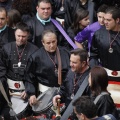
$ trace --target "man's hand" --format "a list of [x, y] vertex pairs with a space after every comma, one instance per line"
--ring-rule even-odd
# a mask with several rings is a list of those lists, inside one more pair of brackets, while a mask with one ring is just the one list
[[37, 99], [35, 95], [31, 95], [33, 96], [30, 96], [29, 102], [30, 106], [31, 106], [37, 103]]
[[24, 90], [21, 94], [21, 98], [24, 99], [26, 99], [27, 95], [25, 91]]
[[61, 98], [61, 96], [59, 95], [57, 95], [53, 97], [53, 103], [54, 107], [57, 107], [57, 100]]

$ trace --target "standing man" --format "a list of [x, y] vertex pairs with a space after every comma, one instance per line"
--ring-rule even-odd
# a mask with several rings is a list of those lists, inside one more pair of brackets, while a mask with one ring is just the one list
[[7, 15], [7, 11], [4, 9], [6, 8], [0, 7], [0, 53], [1, 55], [1, 50], [4, 44], [5, 44], [9, 42], [15, 41], [15, 39], [14, 30], [11, 28], [7, 26], [7, 18], [8, 20]]
[[36, 16], [29, 20], [27, 23], [31, 30], [31, 36], [30, 41], [34, 43], [34, 44], [40, 48], [44, 45], [42, 45], [41, 36], [43, 31], [46, 30], [50, 29], [56, 32], [57, 34], [58, 44], [60, 45], [64, 45], [65, 47], [65, 44], [66, 40], [65, 42], [63, 38], [62, 40], [62, 36], [61, 34], [54, 24], [52, 23], [51, 19], [52, 9], [52, 5], [50, 0], [38, 0], [38, 4], [36, 8], [37, 10]]
[[[88, 55], [86, 51], [82, 49], [78, 49], [80, 48], [76, 49], [75, 49], [71, 51], [70, 60], [70, 64], [71, 68], [68, 73], [65, 80], [60, 88], [59, 94], [53, 97], [53, 103], [55, 107], [57, 104], [56, 100], [60, 98], [65, 105], [68, 106], [70, 102], [73, 98], [76, 93], [84, 80], [85, 80], [86, 76], [88, 76], [90, 69], [88, 65]], [[84, 92], [83, 91], [83, 95], [90, 95], [90, 91], [89, 86], [88, 84]]]
[[[19, 23], [16, 25], [15, 36], [16, 40], [15, 42], [11, 42], [3, 46], [1, 54], [0, 65], [0, 76], [1, 80], [6, 80], [8, 82], [10, 94], [14, 96], [14, 94], [21, 96], [21, 99], [26, 99], [27, 95], [25, 90], [25, 86], [26, 80], [24, 79], [24, 75], [27, 61], [29, 56], [35, 52], [38, 48], [34, 45], [28, 42], [27, 42], [29, 35], [29, 27], [24, 23]], [[16, 104], [14, 101], [13, 105]], [[18, 105], [17, 107], [19, 107]]]
[[[42, 41], [43, 47], [42, 47], [38, 50], [32, 55], [31, 56], [29, 60], [27, 65], [26, 78], [29, 82], [30, 80], [28, 87], [29, 86], [31, 85], [27, 91], [30, 96], [30, 104], [32, 105], [36, 103], [36, 98], [35, 93], [38, 91], [35, 91], [36, 86], [33, 86], [33, 84], [30, 84], [31, 83], [35, 83], [36, 81], [38, 85], [39, 83], [39, 89], [40, 93], [41, 93], [45, 91], [49, 88], [56, 87], [58, 87], [62, 84], [60, 84], [58, 79], [60, 74], [58, 73], [61, 73], [61, 82], [63, 82], [67, 73], [69, 69], [69, 53], [66, 49], [62, 47], [58, 47], [57, 44], [57, 36], [54, 31], [50, 30], [47, 30], [43, 32], [42, 37]], [[60, 61], [58, 57], [59, 56], [61, 60], [61, 64], [60, 66]], [[61, 71], [59, 71], [59, 69], [61, 66]]]
[[[110, 91], [113, 98], [115, 104], [116, 102], [117, 107], [120, 106], [120, 74], [119, 76], [120, 70], [120, 65], [119, 67], [120, 61], [120, 15], [119, 8], [113, 7], [109, 7], [106, 11], [104, 16], [104, 20], [105, 28], [102, 28], [96, 32], [95, 33], [93, 37], [91, 49], [90, 64], [92, 66], [99, 64], [100, 64], [105, 68], [108, 74], [109, 78], [109, 85], [108, 87], [109, 93]], [[100, 60], [100, 63], [99, 62], [98, 60]]]

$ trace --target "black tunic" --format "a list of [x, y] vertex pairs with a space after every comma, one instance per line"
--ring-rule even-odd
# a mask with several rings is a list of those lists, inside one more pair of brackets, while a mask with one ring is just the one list
[[59, 9], [63, 6], [64, 8], [64, 2], [62, 6], [62, 0], [52, 0], [53, 6], [53, 10], [52, 17], [55, 18], [57, 17], [61, 19], [64, 19], [65, 11], [64, 10], [62, 11]]
[[0, 34], [0, 52], [1, 54], [1, 50], [4, 44], [14, 41], [15, 41], [15, 37], [14, 30], [11, 28], [7, 26], [5, 29], [6, 30], [3, 30]]
[[113, 117], [114, 115], [117, 119], [118, 115], [116, 109], [116, 107], [113, 101], [113, 100], [109, 94], [107, 95], [105, 95], [101, 96], [101, 97], [96, 104], [96, 105], [98, 109], [97, 110], [97, 114], [98, 116], [102, 116], [108, 114], [113, 114]]
[[[53, 63], [47, 53], [43, 47], [42, 48], [35, 52], [30, 58], [28, 62], [27, 68], [26, 79], [30, 81], [28, 84], [33, 83], [37, 82], [50, 87], [55, 87], [53, 86], [57, 87], [59, 86], [58, 83], [58, 76], [56, 76], [55, 71], [55, 67]], [[62, 67], [62, 81], [64, 81], [67, 71], [68, 73], [69, 65], [69, 54], [65, 48], [59, 47], [61, 57]], [[27, 91], [29, 94], [35, 94], [35, 89], [34, 87], [30, 87]], [[57, 59], [55, 63], [56, 65], [58, 68], [58, 63]], [[30, 85], [34, 86], [32, 84]], [[28, 86], [30, 86], [29, 84]]]
[[[117, 37], [116, 40], [112, 43], [113, 53], [109, 53], [110, 43], [118, 32], [110, 31], [108, 32], [105, 28], [102, 28], [96, 32], [95, 33], [93, 37], [91, 49], [90, 63], [92, 67], [93, 66], [97, 64], [98, 64], [98, 59], [100, 59], [100, 64], [104, 67], [109, 68], [107, 69], [113, 70], [120, 71], [120, 64], [119, 66], [120, 62], [120, 33]], [[109, 32], [110, 34], [110, 36], [113, 38], [109, 39], [109, 34]]]
[[[17, 50], [16, 47], [16, 43], [14, 42], [10, 42], [12, 43], [9, 43], [3, 46], [2, 52], [1, 57], [2, 55], [0, 62], [0, 77], [2, 80], [6, 80], [6, 77], [15, 81], [24, 81], [24, 75], [25, 69], [28, 59], [29, 56], [35, 52], [38, 48], [34, 45], [28, 42], [24, 51], [21, 59], [21, 64], [22, 62], [23, 67], [18, 67], [18, 61], [19, 63]], [[19, 50], [19, 51], [23, 49], [24, 45], [20, 47]], [[14, 67], [12, 66], [16, 66], [17, 64], [17, 67]]]
[[31, 36], [29, 41], [33, 43], [40, 48], [41, 47], [43, 46], [41, 41], [41, 37], [43, 36], [41, 36], [44, 30], [48, 30], [48, 29], [52, 30], [56, 32], [58, 41], [58, 45], [65, 46], [67, 45], [65, 44], [68, 44], [66, 40], [65, 41], [62, 35], [56, 27], [51, 21], [44, 24], [46, 25], [44, 25], [38, 20], [36, 16], [34, 17], [27, 22], [27, 24], [30, 28], [31, 32]]
[[[65, 80], [60, 88], [60, 92], [58, 93], [62, 96], [61, 99], [62, 97], [62, 102], [65, 102], [66, 103], [66, 107], [70, 102], [71, 100], [71, 96], [73, 92], [74, 85], [74, 81], [75, 75], [76, 73], [71, 71], [70, 69], [67, 75]], [[77, 75], [78, 81], [76, 86], [75, 87], [74, 95], [75, 93], [76, 95], [77, 90], [78, 90], [82, 83], [85, 79], [85, 78], [89, 73], [90, 69], [89, 69], [85, 71], [81, 77], [81, 74], [79, 74]], [[89, 85], [88, 85], [83, 93], [83, 95], [90, 95], [90, 90]]]

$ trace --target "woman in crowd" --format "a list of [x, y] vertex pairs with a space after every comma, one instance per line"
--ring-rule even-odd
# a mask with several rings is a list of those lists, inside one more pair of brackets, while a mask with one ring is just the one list
[[8, 11], [8, 23], [7, 23], [9, 27], [13, 28], [14, 30], [16, 28], [16, 24], [21, 21], [21, 16], [19, 11], [15, 9], [10, 9], [12, 10]]
[[99, 66], [95, 66], [95, 67], [91, 69], [89, 76], [89, 83], [92, 93], [92, 99], [94, 99], [94, 101], [98, 108], [97, 111], [97, 115], [100, 116], [107, 114], [112, 114], [117, 118], [118, 116], [115, 105], [112, 98], [110, 94], [107, 90], [108, 82], [108, 77], [107, 73], [103, 67]]
[[81, 31], [88, 25], [89, 25], [90, 21], [89, 18], [89, 14], [88, 10], [86, 10], [82, 8], [80, 9], [78, 9], [75, 14], [73, 23], [72, 24], [68, 29], [67, 32], [69, 36], [70, 36], [73, 41], [74, 39], [74, 38], [77, 34], [77, 33]]

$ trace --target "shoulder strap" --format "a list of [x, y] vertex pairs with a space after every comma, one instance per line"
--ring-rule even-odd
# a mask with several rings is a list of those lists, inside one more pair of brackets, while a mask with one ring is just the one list
[[77, 47], [73, 41], [71, 39], [60, 25], [56, 20], [51, 18], [51, 20], [53, 23], [58, 29], [68, 42], [74, 49], [77, 48]]
[[4, 88], [2, 83], [0, 79], [0, 90], [7, 102], [10, 108], [11, 106], [12, 108], [12, 105], [8, 98]]
[[7, 102], [9, 107], [11, 108], [10, 111], [10, 115], [15, 117], [15, 120], [19, 120], [18, 119], [15, 112], [14, 112], [12, 108], [12, 104], [9, 100], [6, 93], [2, 83], [0, 79], [0, 90]]
[[57, 52], [56, 56], [57, 54], [58, 64], [58, 84], [61, 85], [62, 81], [62, 71], [61, 73], [62, 67], [61, 58], [59, 49], [58, 46], [56, 52]]
[[116, 119], [112, 114], [108, 114], [101, 117], [105, 118], [105, 120], [116, 120]]
[[95, 105], [97, 103], [100, 98], [104, 95], [109, 94], [107, 92], [103, 92], [95, 98], [94, 103]]
[[88, 8], [90, 19], [90, 23], [93, 23], [94, 22], [93, 17], [94, 19], [94, 8], [95, 4], [92, 0], [88, 0]]
[[87, 75], [82, 83], [79, 88], [73, 99], [70, 103], [66, 110], [62, 116], [60, 120], [67, 120], [71, 113], [72, 113], [73, 109], [73, 104], [72, 106], [73, 101], [82, 95], [86, 88], [88, 84], [88, 75]]

